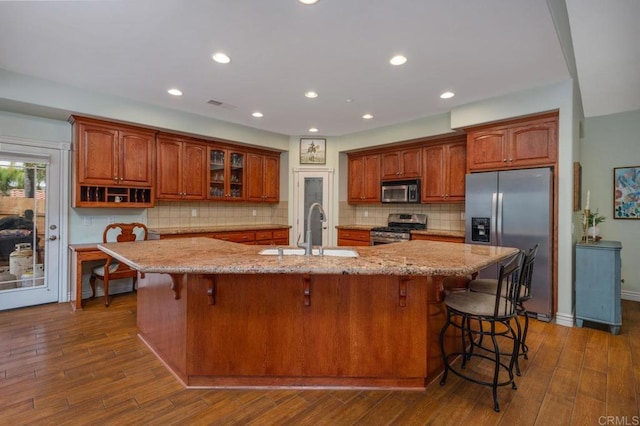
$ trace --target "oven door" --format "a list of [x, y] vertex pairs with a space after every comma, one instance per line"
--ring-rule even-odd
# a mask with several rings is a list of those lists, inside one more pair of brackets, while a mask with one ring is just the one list
[[381, 236], [375, 236], [371, 235], [370, 238], [370, 245], [372, 246], [399, 242], [408, 241], [408, 240], [393, 238]]

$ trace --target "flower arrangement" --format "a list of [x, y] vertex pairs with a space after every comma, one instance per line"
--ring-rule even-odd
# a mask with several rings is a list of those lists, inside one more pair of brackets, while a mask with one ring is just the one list
[[[606, 217], [602, 215], [599, 213], [599, 209], [594, 210], [596, 211], [590, 211], [589, 214], [587, 222], [588, 227], [589, 226], [596, 226], [606, 220]], [[583, 219], [584, 217], [584, 211], [583, 213]]]

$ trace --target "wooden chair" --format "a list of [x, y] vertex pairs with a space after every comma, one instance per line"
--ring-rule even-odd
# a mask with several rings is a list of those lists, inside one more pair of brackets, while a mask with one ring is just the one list
[[[135, 287], [137, 279], [137, 271], [118, 261], [109, 256], [108, 260], [104, 265], [93, 268], [90, 283], [92, 290], [92, 298], [95, 298], [95, 282], [97, 278], [104, 282], [104, 288], [105, 306], [109, 307], [109, 281], [115, 279], [132, 278], [132, 291], [135, 291]], [[127, 242], [143, 240], [147, 240], [148, 234], [148, 229], [143, 223], [115, 223], [107, 226], [103, 232], [103, 243], [114, 242]]]

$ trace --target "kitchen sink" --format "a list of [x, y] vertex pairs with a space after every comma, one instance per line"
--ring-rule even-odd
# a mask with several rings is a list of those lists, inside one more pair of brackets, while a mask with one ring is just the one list
[[[281, 250], [283, 256], [305, 256], [305, 248], [267, 248], [269, 249], [264, 249], [259, 252], [260, 255], [279, 255]], [[358, 252], [352, 249], [326, 248], [322, 250], [322, 256], [341, 257], [359, 257]], [[320, 249], [314, 248], [312, 251], [312, 255], [316, 256], [320, 256]]]

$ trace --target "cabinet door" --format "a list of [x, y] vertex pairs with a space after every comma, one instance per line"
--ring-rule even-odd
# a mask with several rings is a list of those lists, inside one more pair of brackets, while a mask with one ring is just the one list
[[147, 187], [152, 186], [153, 182], [154, 163], [155, 159], [154, 152], [155, 141], [152, 133], [137, 132], [128, 130], [121, 130], [119, 133], [119, 158], [118, 156], [119, 169], [117, 177], [118, 183], [122, 185]]
[[227, 198], [235, 200], [243, 200], [246, 198], [245, 189], [245, 167], [246, 155], [244, 152], [234, 151], [229, 151], [228, 156], [229, 156], [228, 165], [228, 173], [225, 175], [227, 179]]
[[83, 123], [77, 124], [77, 145], [75, 148], [77, 152], [76, 158], [77, 184], [106, 185], [112, 185], [117, 184], [116, 178], [118, 171], [118, 143], [119, 135], [117, 130], [109, 127]]
[[422, 184], [422, 201], [427, 203], [432, 202], [442, 202], [445, 194], [445, 185], [446, 171], [445, 163], [446, 147], [443, 145], [436, 145], [423, 148], [423, 174], [424, 178]]
[[467, 150], [465, 142], [448, 144], [447, 149], [448, 153], [447, 162], [447, 188], [446, 190], [447, 200], [452, 202], [465, 200], [465, 183]]
[[557, 157], [557, 119], [549, 119], [536, 121], [519, 126], [511, 128], [509, 132], [509, 138], [510, 142], [509, 151], [509, 157], [508, 161], [514, 165], [520, 165], [524, 166], [554, 163]]
[[349, 156], [348, 185], [348, 201], [352, 203], [368, 203], [380, 201], [380, 155]]
[[280, 188], [279, 179], [280, 175], [279, 164], [280, 164], [279, 157], [269, 156], [264, 156], [264, 173], [263, 200], [269, 202], [279, 202], [279, 186]]
[[467, 142], [467, 155], [468, 167], [470, 170], [479, 169], [496, 169], [503, 168], [507, 163], [507, 142], [508, 132], [506, 128], [493, 129], [480, 131], [473, 131], [468, 133]]
[[182, 199], [182, 142], [172, 139], [158, 138], [157, 147], [157, 199]]
[[263, 156], [253, 153], [249, 153], [247, 156], [247, 200], [252, 201], [263, 201], [264, 165], [264, 161]]
[[182, 147], [181, 187], [182, 186], [183, 199], [198, 200], [204, 199], [206, 194], [206, 189], [207, 151], [207, 147], [203, 145], [185, 142]]

